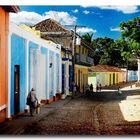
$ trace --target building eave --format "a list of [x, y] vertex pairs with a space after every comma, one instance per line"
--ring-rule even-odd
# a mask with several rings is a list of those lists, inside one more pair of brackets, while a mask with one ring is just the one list
[[10, 12], [16, 13], [20, 10], [19, 6], [2, 6], [2, 7], [5, 11]]

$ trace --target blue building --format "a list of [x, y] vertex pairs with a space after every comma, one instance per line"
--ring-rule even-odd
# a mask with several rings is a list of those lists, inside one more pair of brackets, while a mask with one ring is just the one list
[[50, 41], [44, 40], [30, 32], [25, 30], [14, 24], [10, 24], [9, 46], [8, 51], [8, 92], [8, 115], [9, 119], [10, 117], [19, 113], [24, 112], [25, 109], [28, 109], [28, 106], [26, 104], [26, 98], [32, 87], [36, 90], [37, 98], [38, 98], [40, 102], [44, 102], [46, 103], [51, 101], [55, 101], [59, 94], [61, 94], [61, 76], [61, 46]]

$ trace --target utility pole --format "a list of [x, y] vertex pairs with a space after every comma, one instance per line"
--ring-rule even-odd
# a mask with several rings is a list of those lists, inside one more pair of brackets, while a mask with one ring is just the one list
[[77, 25], [75, 25], [74, 28], [73, 40], [72, 45], [72, 88], [73, 86], [72, 91], [72, 98], [75, 94], [75, 89], [74, 91], [75, 81], [75, 52], [76, 38], [76, 31]]
[[74, 87], [76, 83], [75, 82], [75, 53], [76, 39], [76, 31], [78, 27], [85, 27], [87, 26], [83, 26], [75, 25], [74, 28], [73, 38], [72, 49], [72, 85], [73, 87], [72, 92], [73, 90], [72, 95], [72, 99], [75, 94]]

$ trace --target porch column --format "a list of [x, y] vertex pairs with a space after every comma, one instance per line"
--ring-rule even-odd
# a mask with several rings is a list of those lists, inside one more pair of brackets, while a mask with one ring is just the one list
[[50, 77], [48, 76], [50, 76], [49, 71], [50, 62], [49, 55], [49, 50], [47, 50], [46, 55], [46, 98], [49, 99], [49, 96], [50, 92], [49, 94], [50, 90], [49, 92], [50, 86], [49, 88], [50, 80], [49, 82]]
[[54, 51], [53, 58], [53, 66], [52, 64], [54, 74], [53, 77], [53, 83], [54, 81], [53, 86], [53, 96], [57, 95], [56, 94], [56, 53]]
[[60, 55], [59, 56], [59, 92], [62, 93], [62, 59]]
[[11, 39], [12, 33], [9, 33], [8, 40], [8, 50], [7, 48], [8, 54], [8, 60], [7, 58], [8, 62], [7, 61], [8, 65], [8, 97], [7, 110], [7, 116], [5, 117], [10, 118], [11, 116], [11, 108], [10, 110], [11, 106], [10, 102], [11, 98]]
[[65, 63], [65, 83], [64, 90], [66, 95], [69, 95], [69, 62], [67, 60]]
[[28, 95], [29, 91], [29, 40], [26, 40], [25, 53], [25, 61], [26, 65], [25, 63], [26, 69], [26, 79], [25, 77], [26, 81], [26, 88], [25, 101], [25, 109], [28, 109], [29, 107], [30, 106], [26, 105], [26, 99]]

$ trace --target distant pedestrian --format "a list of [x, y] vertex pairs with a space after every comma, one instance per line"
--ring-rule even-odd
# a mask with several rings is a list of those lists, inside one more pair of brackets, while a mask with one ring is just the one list
[[121, 89], [120, 91], [120, 85], [118, 88], [118, 95], [121, 95], [122, 93]]
[[97, 81], [96, 86], [96, 92], [100, 91], [99, 90], [99, 81]]
[[34, 91], [33, 87], [27, 97], [27, 103], [25, 104], [29, 105], [30, 113], [30, 114], [32, 117], [34, 113], [36, 108], [37, 108], [38, 104], [38, 100], [35, 93], [35, 89]]
[[98, 83], [96, 86], [96, 92], [98, 92], [99, 88]]
[[91, 83], [90, 87], [90, 91], [92, 94], [93, 90], [93, 85]]
[[90, 88], [88, 84], [86, 86], [86, 94], [87, 96], [90, 92]]
[[102, 87], [101, 82], [99, 85], [99, 89], [101, 92]]
[[76, 89], [77, 91], [76, 87], [77, 89], [76, 85], [77, 86], [74, 82], [74, 92], [76, 95]]

